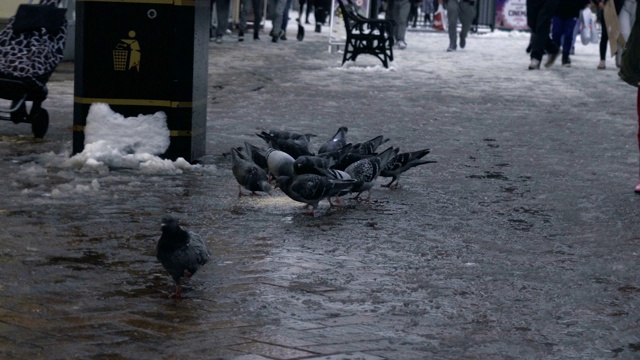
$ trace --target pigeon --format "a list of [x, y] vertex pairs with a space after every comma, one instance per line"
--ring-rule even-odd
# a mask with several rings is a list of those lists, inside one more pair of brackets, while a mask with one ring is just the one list
[[167, 271], [172, 277], [176, 285], [176, 291], [170, 297], [180, 298], [183, 278], [189, 279], [202, 266], [206, 264], [211, 255], [204, 240], [199, 236], [180, 227], [178, 219], [172, 216], [165, 216], [162, 220], [162, 234], [157, 244], [157, 252], [156, 257]]
[[266, 153], [266, 157], [268, 166], [268, 172], [272, 177], [276, 178], [280, 176], [295, 176], [294, 171], [293, 164], [295, 160], [292, 156], [283, 151], [272, 149], [268, 149]]
[[335, 169], [340, 170], [344, 170], [350, 165], [360, 160], [370, 158], [376, 155], [377, 154], [365, 154], [351, 153], [347, 153], [338, 161], [336, 163], [333, 167]]
[[348, 127], [340, 127], [334, 136], [319, 148], [318, 152], [319, 154], [337, 151], [344, 147], [347, 143], [346, 138], [346, 134], [348, 131]]
[[422, 160], [423, 157], [430, 153], [430, 149], [424, 149], [411, 152], [400, 153], [395, 156], [388, 162], [386, 167], [381, 171], [380, 176], [385, 177], [392, 177], [392, 180], [388, 183], [380, 186], [391, 188], [393, 183], [395, 182], [395, 188], [399, 187], [399, 178], [401, 174], [414, 167], [419, 165], [431, 163], [435, 163], [438, 161]]
[[384, 143], [390, 140], [388, 139], [384, 139], [383, 135], [379, 135], [370, 140], [360, 143], [354, 144], [351, 153], [366, 155], [369, 154], [374, 154], [378, 147]]
[[324, 176], [313, 174], [304, 174], [296, 176], [281, 176], [276, 179], [276, 187], [281, 189], [287, 196], [296, 201], [305, 203], [312, 206], [311, 211], [305, 214], [313, 216], [316, 208], [321, 200], [335, 196], [344, 191], [348, 191], [354, 184], [356, 180], [335, 180]]
[[242, 197], [242, 192], [241, 188], [243, 187], [251, 192], [251, 195], [256, 195], [256, 191], [262, 191], [270, 194], [271, 186], [268, 182], [268, 178], [267, 173], [253, 162], [244, 157], [237, 149], [233, 148], [231, 149], [232, 161], [232, 172], [239, 185], [239, 190], [238, 197]]
[[368, 195], [366, 201], [369, 201], [371, 195], [370, 190], [372, 187], [374, 182], [381, 172], [386, 166], [389, 160], [398, 153], [399, 149], [390, 147], [378, 155], [372, 157], [360, 160], [348, 166], [344, 171], [357, 181], [357, 182], [350, 191], [359, 193], [355, 196], [356, 200], [362, 192], [367, 191]]
[[252, 161], [258, 166], [266, 171], [268, 170], [268, 166], [266, 156], [267, 149], [261, 148], [253, 145], [245, 141], [245, 149], [249, 155]]
[[285, 132], [286, 135], [276, 135], [262, 131], [260, 134], [255, 134], [264, 140], [271, 148], [285, 152], [292, 156], [294, 159], [303, 155], [312, 155], [312, 153], [309, 149], [309, 139], [312, 134], [304, 135], [298, 135], [292, 136], [291, 133]]
[[335, 161], [331, 158], [327, 158], [316, 156], [303, 155], [299, 157], [295, 160], [293, 164], [294, 172], [299, 175], [306, 173], [317, 173], [315, 168], [323, 168], [327, 169], [334, 165]]
[[[306, 141], [308, 144], [312, 137], [316, 137], [318, 135], [308, 133], [306, 134], [301, 134], [287, 131], [271, 129], [266, 134], [270, 135], [275, 138], [281, 139], [302, 140]], [[266, 132], [260, 132], [263, 134]]]

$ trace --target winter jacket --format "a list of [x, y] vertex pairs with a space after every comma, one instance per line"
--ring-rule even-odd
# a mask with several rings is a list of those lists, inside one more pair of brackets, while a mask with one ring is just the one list
[[579, 17], [580, 11], [584, 9], [591, 0], [560, 0], [557, 7], [554, 15], [562, 19], [566, 19], [575, 18]]

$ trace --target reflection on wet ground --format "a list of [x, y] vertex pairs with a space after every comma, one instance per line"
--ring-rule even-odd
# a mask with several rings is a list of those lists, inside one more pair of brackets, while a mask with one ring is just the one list
[[[0, 129], [0, 167], [5, 180], [0, 187], [0, 265], [0, 358], [19, 359], [339, 359], [569, 359], [638, 358], [640, 347], [637, 313], [640, 306], [638, 197], [630, 192], [629, 169], [637, 169], [635, 150], [620, 138], [633, 136], [628, 124], [603, 118], [610, 115], [597, 103], [588, 102], [578, 124], [573, 106], [550, 106], [554, 111], [541, 116], [538, 110], [566, 95], [552, 91], [566, 82], [586, 81], [617, 110], [632, 105], [622, 89], [601, 88], [601, 81], [575, 73], [564, 73], [559, 80], [549, 71], [525, 79], [540, 90], [534, 97], [523, 87], [493, 85], [493, 93], [441, 93], [424, 87], [433, 82], [432, 73], [417, 69], [381, 73], [389, 81], [368, 83], [361, 73], [340, 74], [313, 60], [319, 52], [310, 40], [298, 44], [299, 57], [282, 62], [282, 51], [273, 48], [248, 70], [243, 53], [230, 52], [212, 58], [214, 105], [210, 108], [209, 155], [200, 168], [180, 175], [144, 174], [133, 170], [83, 171], [62, 165], [68, 156], [70, 107], [51, 106], [52, 130], [43, 142], [14, 133], [13, 123]], [[422, 148], [429, 146], [437, 163], [414, 169], [402, 177], [399, 190], [374, 187], [370, 203], [345, 199], [343, 207], [331, 207], [323, 201], [313, 217], [304, 215], [304, 207], [276, 191], [273, 196], [238, 196], [226, 150], [255, 139], [255, 132], [288, 124], [329, 136], [346, 121], [356, 141], [384, 133], [395, 146]], [[174, 285], [155, 258], [155, 244], [160, 235], [160, 220], [166, 213], [178, 216], [185, 227], [202, 235], [212, 251], [212, 259], [186, 284], [182, 301], [168, 298]], [[259, 86], [276, 87], [285, 97], [278, 103]], [[323, 75], [309, 84], [298, 69]], [[318, 104], [318, 84], [322, 85], [328, 103]], [[280, 71], [289, 76], [285, 85], [273, 84]], [[474, 89], [474, 81], [456, 78], [464, 89]], [[345, 120], [344, 107], [364, 115]], [[221, 58], [237, 66], [225, 67], [216, 62]], [[526, 75], [506, 73], [511, 82]], [[240, 110], [235, 95], [246, 97]]]

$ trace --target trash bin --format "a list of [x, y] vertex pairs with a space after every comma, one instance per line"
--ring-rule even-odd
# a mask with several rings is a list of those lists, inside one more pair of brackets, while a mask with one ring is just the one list
[[209, 12], [210, 0], [130, 0], [126, 1], [100, 0], [76, 0], [75, 72], [74, 101], [73, 154], [81, 152], [84, 147], [84, 129], [90, 104], [99, 102], [108, 104], [113, 110], [125, 116], [135, 116], [163, 111], [166, 115], [171, 137], [169, 148], [163, 156], [174, 160], [181, 156], [191, 163], [205, 154], [207, 80], [208, 76]]

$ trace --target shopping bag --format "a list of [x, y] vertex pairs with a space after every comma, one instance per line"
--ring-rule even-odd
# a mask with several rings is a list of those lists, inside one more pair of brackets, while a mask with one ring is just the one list
[[433, 27], [435, 30], [442, 31], [446, 31], [447, 29], [447, 18], [444, 10], [442, 5], [440, 3], [434, 15], [433, 22]]
[[599, 43], [600, 37], [598, 31], [596, 27], [596, 17], [589, 7], [587, 7], [580, 12], [580, 17], [578, 23], [582, 45], [586, 45], [590, 43]]
[[611, 57], [615, 56], [618, 49], [624, 46], [625, 41], [620, 31], [618, 18], [614, 3], [614, 1], [606, 1], [603, 11], [609, 39], [610, 51]]

